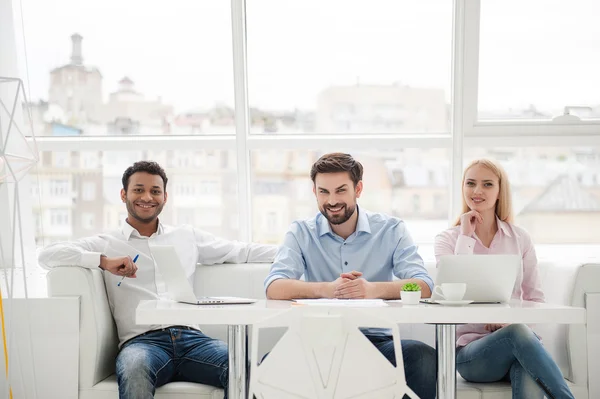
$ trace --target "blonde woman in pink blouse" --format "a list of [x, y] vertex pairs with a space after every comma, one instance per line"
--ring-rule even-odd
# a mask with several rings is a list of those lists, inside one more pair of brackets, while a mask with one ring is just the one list
[[[514, 225], [509, 182], [506, 173], [500, 165], [490, 160], [483, 159], [474, 161], [465, 169], [462, 186], [463, 210], [454, 227], [443, 232], [436, 237], [435, 244], [436, 259], [443, 255], [458, 254], [520, 254], [522, 258], [522, 268], [518, 275], [512, 297], [523, 300], [544, 302], [544, 294], [541, 289], [535, 249], [530, 237], [526, 231]], [[535, 334], [526, 324], [468, 324], [457, 327], [457, 370], [467, 381], [478, 382], [510, 381], [514, 398], [534, 399], [539, 398], [573, 398], [560, 370]]]

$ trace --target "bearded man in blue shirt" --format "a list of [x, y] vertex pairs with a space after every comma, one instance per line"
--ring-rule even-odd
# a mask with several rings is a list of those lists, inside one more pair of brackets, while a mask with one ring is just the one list
[[[314, 218], [293, 223], [277, 253], [270, 272], [264, 283], [268, 299], [329, 298], [351, 299], [366, 298], [399, 299], [402, 285], [409, 282], [418, 284], [421, 288], [423, 298], [431, 296], [433, 282], [426, 270], [415, 245], [402, 220], [379, 213], [373, 213], [358, 207], [357, 200], [362, 192], [363, 166], [349, 154], [331, 153], [322, 156], [312, 167], [310, 176], [320, 212]], [[413, 340], [401, 340], [406, 381], [409, 387], [422, 399], [436, 398], [436, 351], [424, 343]], [[376, 329], [364, 329], [363, 333], [395, 367], [395, 360], [393, 340], [388, 330]], [[305, 281], [298, 280], [303, 276]]]

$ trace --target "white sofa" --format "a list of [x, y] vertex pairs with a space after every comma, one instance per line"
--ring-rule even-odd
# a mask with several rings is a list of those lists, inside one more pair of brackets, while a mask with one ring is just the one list
[[[558, 363], [569, 383], [577, 399], [600, 399], [600, 291], [600, 264], [563, 264], [541, 263], [541, 275], [548, 302], [559, 304], [587, 307], [588, 321], [587, 325], [537, 325], [536, 330], [542, 337], [545, 345]], [[80, 296], [79, 399], [118, 399], [116, 378], [114, 372], [117, 343], [116, 329], [108, 306], [103, 279], [100, 271], [74, 267], [58, 267], [49, 272], [47, 277], [49, 296]], [[271, 265], [265, 264], [198, 266], [195, 281], [195, 292], [204, 295], [233, 295], [257, 298], [264, 298], [263, 281]], [[224, 397], [221, 390], [199, 384], [176, 382], [158, 388], [156, 397], [160, 399], [208, 398], [215, 399]], [[462, 399], [511, 399], [509, 383], [471, 384], [459, 378], [458, 397]], [[428, 325], [402, 325], [401, 338], [415, 338], [434, 345], [434, 328]], [[204, 333], [226, 340], [226, 328], [219, 326], [203, 326]], [[270, 349], [278, 337], [272, 336], [258, 352], [264, 353]], [[426, 266], [431, 274], [435, 277], [435, 266], [431, 264]]]

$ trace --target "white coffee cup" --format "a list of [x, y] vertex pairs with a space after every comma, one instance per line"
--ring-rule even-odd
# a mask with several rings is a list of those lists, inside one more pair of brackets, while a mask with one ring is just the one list
[[462, 300], [465, 294], [467, 285], [464, 283], [444, 283], [439, 286], [435, 286], [434, 289], [435, 294], [439, 295], [446, 300], [453, 301], [457, 301]]

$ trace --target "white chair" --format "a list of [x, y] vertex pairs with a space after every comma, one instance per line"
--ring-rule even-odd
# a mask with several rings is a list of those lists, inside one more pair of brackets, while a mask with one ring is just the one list
[[[415, 399], [419, 397], [406, 385], [398, 326], [371, 316], [365, 311], [353, 309], [298, 306], [281, 315], [263, 321], [253, 326], [252, 343], [250, 393], [249, 398], [270, 399], [348, 399], [402, 398], [405, 393]], [[362, 333], [358, 328], [366, 327], [391, 328], [393, 336], [397, 368], [393, 366]], [[287, 331], [264, 360], [259, 364], [258, 348], [261, 330], [279, 327], [288, 327]]]

